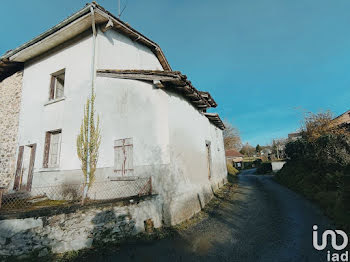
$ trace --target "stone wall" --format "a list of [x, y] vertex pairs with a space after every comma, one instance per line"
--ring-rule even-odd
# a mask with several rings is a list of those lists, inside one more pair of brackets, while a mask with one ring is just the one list
[[145, 221], [152, 221], [155, 228], [161, 227], [162, 223], [162, 210], [161, 210], [158, 197], [154, 196], [145, 199], [133, 202], [127, 205], [124, 203], [115, 203], [99, 206], [82, 207], [71, 212], [62, 213], [48, 216], [31, 217], [20, 219], [19, 218], [0, 220], [0, 257], [17, 256], [15, 257], [25, 258], [31, 255], [40, 256], [45, 256], [51, 253], [61, 253], [100, 245], [108, 242], [119, 241], [131, 235], [134, 235], [145, 230]]
[[18, 133], [19, 116], [21, 100], [22, 84], [22, 72], [18, 72], [0, 82], [0, 186], [7, 186], [15, 173], [16, 163], [17, 137]]

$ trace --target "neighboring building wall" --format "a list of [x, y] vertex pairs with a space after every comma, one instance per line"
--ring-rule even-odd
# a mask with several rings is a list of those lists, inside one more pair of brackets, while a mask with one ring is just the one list
[[278, 161], [280, 162], [271, 162], [272, 167], [272, 171], [275, 172], [276, 172], [282, 169], [284, 165], [286, 162], [282, 161]]
[[0, 82], [0, 152], [0, 186], [7, 186], [12, 179], [16, 168], [16, 154], [17, 148], [18, 128], [21, 99], [22, 87], [22, 72], [18, 72]]

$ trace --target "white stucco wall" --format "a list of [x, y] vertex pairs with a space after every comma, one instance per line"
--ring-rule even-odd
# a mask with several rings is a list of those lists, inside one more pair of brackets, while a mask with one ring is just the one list
[[[95, 85], [96, 97], [95, 109], [100, 118], [101, 136], [102, 136], [96, 175], [98, 180], [107, 180], [114, 175], [114, 141], [118, 139], [133, 138], [133, 164], [135, 176], [152, 176], [154, 193], [159, 193], [165, 215], [171, 219], [166, 223], [175, 224], [191, 216], [207, 203], [212, 196], [212, 190], [223, 184], [227, 174], [224, 153], [222, 131], [210, 123], [208, 119], [180, 95], [156, 88], [150, 82], [102, 77], [97, 77]], [[67, 44], [59, 50], [25, 65], [23, 80], [23, 97], [21, 107], [19, 130], [19, 146], [37, 143], [37, 147], [33, 183], [33, 187], [40, 185], [45, 186], [83, 181], [79, 160], [76, 153], [76, 140], [83, 116], [83, 109], [91, 87], [91, 61], [92, 39], [89, 35], [73, 43]], [[109, 29], [105, 34], [98, 30], [96, 60], [98, 69], [139, 69], [162, 70], [160, 63], [152, 51]], [[52, 170], [42, 169], [45, 132], [62, 128], [62, 137], [59, 168]], [[51, 74], [65, 68], [65, 100], [56, 103], [45, 105], [48, 100]], [[208, 177], [206, 141], [211, 142], [211, 178]]]
[[[33, 185], [48, 185], [81, 181], [80, 162], [76, 154], [75, 144], [83, 115], [83, 107], [89, 94], [91, 86], [91, 62], [92, 40], [91, 34], [70, 44], [66, 44], [57, 50], [25, 65], [23, 80], [23, 100], [21, 106], [21, 111], [19, 129], [19, 145], [26, 145], [37, 143]], [[167, 103], [164, 99], [164, 92], [154, 91], [152, 85], [138, 81], [96, 78], [96, 109], [101, 118], [102, 140], [98, 168], [109, 168], [110, 170], [98, 171], [99, 179], [104, 179], [113, 174], [114, 158], [113, 143], [115, 139], [134, 137], [134, 164], [151, 172], [154, 164], [162, 165], [169, 163], [168, 142], [168, 132], [164, 131], [167, 124]], [[149, 49], [114, 31], [110, 30], [104, 33], [98, 30], [96, 45], [96, 68], [133, 69], [142, 69], [163, 70], [157, 58]], [[51, 169], [42, 169], [45, 132], [56, 129], [62, 129], [62, 137], [59, 168]], [[45, 105], [48, 101], [51, 74], [65, 68], [65, 100], [56, 103]], [[159, 157], [154, 157], [157, 153]]]
[[[79, 161], [76, 155], [75, 145], [75, 141], [81, 122], [83, 109], [83, 105], [89, 93], [90, 87], [91, 55], [92, 43], [90, 35], [83, 38], [63, 47], [57, 51], [25, 64], [23, 79], [23, 89], [20, 118], [19, 131], [19, 145], [37, 144], [33, 183], [50, 184], [64, 182], [64, 176], [54, 177], [47, 174], [41, 174], [43, 163], [43, 154], [45, 138], [45, 132], [57, 129], [62, 129], [62, 137], [60, 157], [60, 170], [78, 169], [80, 165]], [[65, 68], [65, 83], [64, 92], [65, 100], [56, 103], [45, 105], [48, 101], [51, 74]]]
[[152, 165], [162, 165], [169, 164], [170, 160], [168, 146], [169, 142], [168, 119], [168, 111], [167, 94], [162, 90], [154, 88], [152, 84], [140, 81], [102, 77], [97, 77], [96, 86], [96, 110], [100, 116], [101, 132], [102, 137], [100, 149], [100, 159], [97, 167], [112, 167], [114, 164], [114, 140], [128, 138], [133, 138], [133, 162], [135, 167], [142, 167], [147, 168]]
[[[168, 206], [168, 212], [171, 219], [168, 223], [172, 224], [176, 224], [191, 216], [193, 213], [198, 212], [203, 205], [207, 203], [212, 196], [212, 188], [215, 189], [218, 185], [222, 185], [227, 175], [222, 132], [219, 128], [210, 123], [208, 119], [180, 95], [169, 93], [169, 140], [170, 144], [171, 172], [169, 177], [170, 183], [164, 183], [173, 185], [166, 191]], [[208, 177], [208, 168], [206, 142], [210, 142], [211, 146], [211, 178]]]
[[109, 30], [104, 33], [100, 30], [98, 30], [98, 38], [97, 36], [98, 45], [97, 68], [102, 69], [132, 69], [155, 70], [163, 70], [163, 69], [159, 61], [149, 48], [136, 42], [131, 40], [130, 38], [119, 33], [113, 30]]

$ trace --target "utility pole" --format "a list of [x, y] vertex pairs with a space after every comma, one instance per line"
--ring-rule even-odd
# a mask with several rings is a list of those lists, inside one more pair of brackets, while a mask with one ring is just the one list
[[118, 17], [119, 19], [121, 15], [120, 4], [120, 0], [118, 0]]

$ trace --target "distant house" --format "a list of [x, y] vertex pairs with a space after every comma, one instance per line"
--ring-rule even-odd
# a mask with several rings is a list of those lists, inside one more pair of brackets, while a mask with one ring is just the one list
[[347, 111], [333, 119], [333, 121], [332, 122], [338, 126], [342, 125], [346, 125], [350, 124], [350, 110]]
[[226, 150], [225, 153], [227, 162], [232, 163], [233, 166], [237, 168], [241, 168], [242, 167], [243, 155], [239, 152], [235, 150]]
[[293, 141], [297, 140], [297, 139], [301, 138], [301, 132], [296, 132], [288, 134], [288, 140]]

